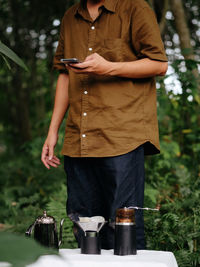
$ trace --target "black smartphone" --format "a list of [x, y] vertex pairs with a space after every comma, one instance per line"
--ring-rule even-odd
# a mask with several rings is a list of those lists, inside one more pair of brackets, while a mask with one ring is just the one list
[[66, 58], [59, 60], [63, 63], [68, 64], [72, 63], [70, 64], [81, 63], [81, 61], [80, 61], [76, 58], [69, 58], [65, 59]]

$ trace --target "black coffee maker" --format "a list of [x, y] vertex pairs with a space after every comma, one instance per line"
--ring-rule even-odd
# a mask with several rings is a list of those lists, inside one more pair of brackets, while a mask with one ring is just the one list
[[81, 254], [101, 254], [101, 245], [99, 233], [102, 228], [105, 224], [106, 223], [105, 219], [101, 216], [94, 216], [92, 217], [79, 217], [79, 220], [73, 220], [73, 221], [82, 231], [80, 246], [81, 248]]
[[124, 255], [135, 255], [137, 254], [136, 245], [136, 234], [135, 215], [135, 211], [134, 209], [126, 208], [120, 208], [122, 209], [117, 209], [116, 213], [115, 232], [114, 254], [117, 255], [123, 256]]

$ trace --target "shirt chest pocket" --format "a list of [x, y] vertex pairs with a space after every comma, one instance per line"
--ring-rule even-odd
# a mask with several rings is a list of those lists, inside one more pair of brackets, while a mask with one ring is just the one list
[[106, 39], [102, 40], [99, 46], [99, 48], [97, 52], [98, 53], [106, 59], [106, 60], [116, 62], [123, 61], [123, 43], [124, 43], [123, 39], [119, 38], [114, 38], [116, 39], [111, 38], [113, 39]]

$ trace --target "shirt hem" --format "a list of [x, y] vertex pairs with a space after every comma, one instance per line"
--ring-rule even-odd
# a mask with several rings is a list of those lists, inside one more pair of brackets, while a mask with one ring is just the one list
[[108, 157], [119, 156], [130, 152], [134, 150], [139, 147], [139, 146], [144, 145], [144, 154], [147, 155], [151, 155], [158, 154], [160, 153], [160, 149], [158, 145], [156, 145], [150, 140], [145, 140], [145, 141], [138, 144], [134, 146], [130, 147], [125, 150], [113, 153], [104, 154], [99, 155], [95, 153], [80, 154], [76, 154], [68, 153], [64, 152], [62, 148], [62, 152], [61, 150], [62, 155], [77, 158], [86, 158], [90, 157], [97, 158]]

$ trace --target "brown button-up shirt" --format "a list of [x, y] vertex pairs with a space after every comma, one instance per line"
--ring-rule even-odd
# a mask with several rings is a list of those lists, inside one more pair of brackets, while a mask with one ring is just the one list
[[[79, 74], [69, 71], [69, 111], [67, 119], [64, 143], [62, 153], [72, 157], [104, 157], [120, 155], [129, 152], [144, 143], [145, 154], [153, 154], [159, 152], [159, 142], [157, 116], [155, 78], [136, 79]], [[82, 1], [68, 9], [63, 18], [62, 22], [59, 42], [54, 60], [54, 68], [61, 70], [65, 70], [65, 65], [60, 63], [60, 58], [71, 58], [75, 57], [82, 61], [89, 55], [96, 52], [109, 61], [118, 62], [124, 62], [133, 61], [144, 58], [148, 58], [161, 61], [167, 61], [155, 16], [152, 10], [144, 0], [106, 0], [99, 10], [99, 15], [96, 20], [92, 20], [85, 5], [86, 1]]]

